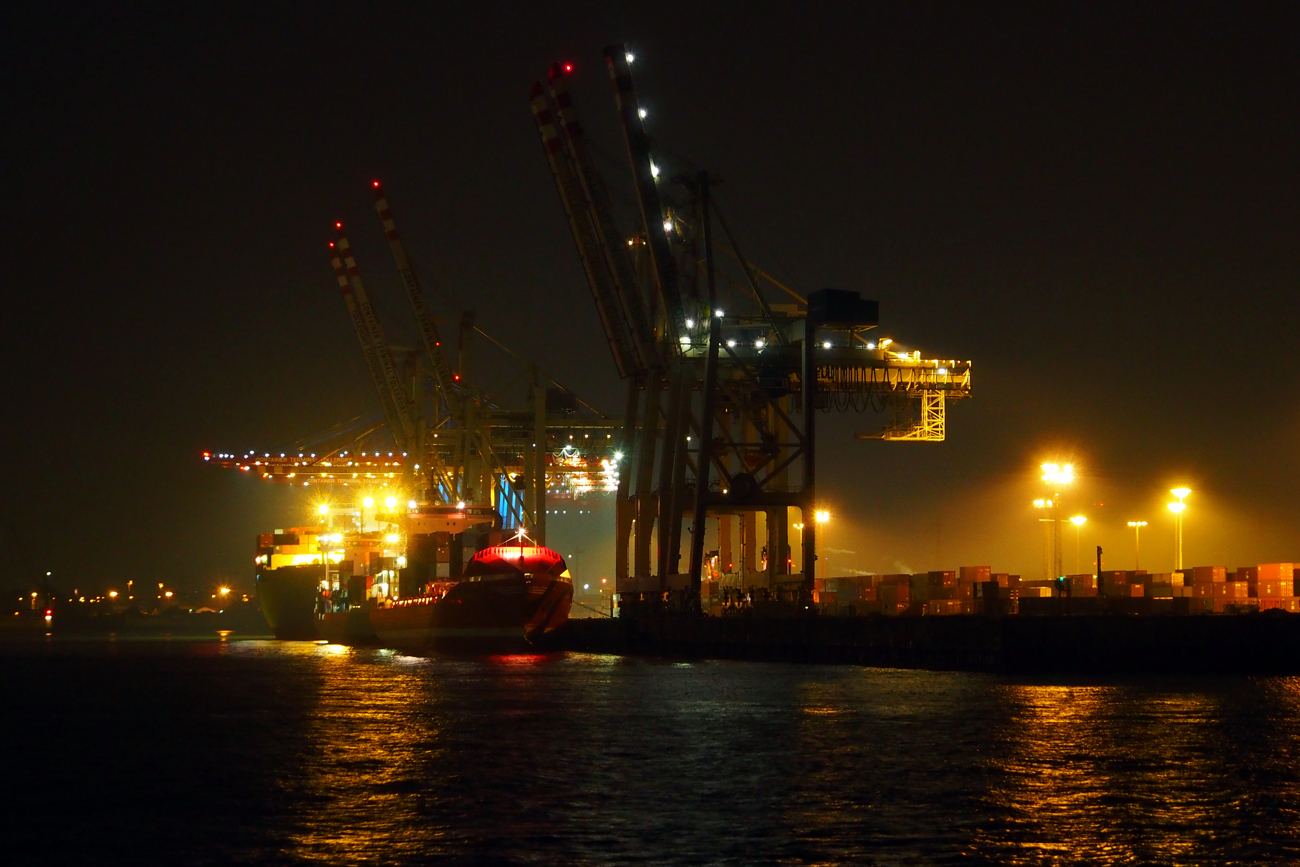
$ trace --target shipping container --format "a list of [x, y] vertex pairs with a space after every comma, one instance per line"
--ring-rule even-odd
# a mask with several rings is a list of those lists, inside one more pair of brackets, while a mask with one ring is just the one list
[[1221, 583], [1227, 581], [1227, 571], [1225, 566], [1197, 566], [1192, 569], [1193, 581], [1194, 584]]
[[1263, 598], [1275, 598], [1290, 597], [1294, 595], [1294, 589], [1292, 580], [1273, 580], [1259, 579], [1255, 584], [1251, 595]]
[[1216, 583], [1209, 585], [1212, 589], [1214, 598], [1220, 598], [1232, 600], [1245, 600], [1249, 595], [1247, 582], [1225, 581], [1220, 583]]
[[930, 586], [954, 586], [957, 582], [957, 572], [950, 570], [939, 570], [926, 573]]
[[1261, 564], [1256, 567], [1257, 573], [1257, 578], [1261, 580], [1294, 580], [1294, 564], [1290, 563], [1272, 563], [1270, 564]]

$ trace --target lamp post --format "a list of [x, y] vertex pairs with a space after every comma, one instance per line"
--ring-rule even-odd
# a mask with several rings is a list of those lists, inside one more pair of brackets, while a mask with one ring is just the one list
[[799, 532], [799, 539], [798, 550], [802, 553], [803, 543], [803, 535], [804, 523], [792, 523], [791, 526]]
[[1169, 510], [1174, 514], [1175, 526], [1175, 535], [1176, 557], [1175, 570], [1180, 572], [1183, 568], [1183, 558], [1182, 554], [1183, 544], [1183, 537], [1182, 514], [1186, 507], [1184, 500], [1192, 491], [1186, 487], [1178, 487], [1169, 491], [1177, 498], [1177, 502], [1168, 504]]
[[1080, 573], [1081, 565], [1081, 529], [1088, 519], [1085, 516], [1077, 515], [1070, 518], [1070, 522], [1076, 527], [1076, 574]]
[[1145, 521], [1129, 521], [1127, 525], [1135, 530], [1135, 571], [1140, 569], [1140, 529], [1149, 523]]
[[1050, 504], [1053, 510], [1053, 573], [1051, 577], [1054, 580], [1062, 578], [1061, 503], [1061, 490], [1074, 481], [1072, 464], [1059, 465], [1054, 463], [1045, 463], [1041, 465], [1043, 481], [1051, 485], [1054, 493]]
[[[1038, 518], [1043, 527], [1043, 580], [1051, 580], [1052, 562], [1052, 551], [1051, 546], [1052, 526], [1054, 518]], [[1034, 507], [1040, 509], [1050, 509], [1054, 506], [1053, 501], [1045, 499], [1037, 499], [1033, 501]]]
[[[819, 526], [827, 523], [830, 518], [830, 514], [828, 510], [817, 509], [814, 514], [815, 520]], [[822, 557], [821, 564], [821, 576], [824, 583], [826, 569], [825, 564], [826, 560]]]

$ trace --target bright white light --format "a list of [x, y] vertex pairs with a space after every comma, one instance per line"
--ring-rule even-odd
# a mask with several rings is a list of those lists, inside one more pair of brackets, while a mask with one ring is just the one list
[[588, 584], [584, 584], [583, 587], [584, 590], [589, 590], [590, 585]]
[[659, 175], [659, 170], [656, 164], [655, 165], [652, 161], [650, 166], [652, 177], [657, 179]]
[[363, 506], [366, 508], [372, 508], [375, 503], [374, 499], [371, 497], [365, 497], [363, 500]]
[[458, 501], [455, 507], [459, 510], [463, 510], [466, 505], [464, 501]]
[[390, 496], [385, 499], [385, 505], [389, 510], [395, 509], [397, 505], [397, 501], [396, 497]]
[[665, 220], [663, 224], [664, 230], [666, 234], [671, 234], [673, 230], [673, 222], [670, 220]]
[[936, 372], [941, 376], [946, 376], [948, 373], [948, 369], [941, 367]]
[[645, 119], [648, 113], [645, 108], [638, 108], [638, 114], [641, 119]]
[[733, 348], [737, 345], [737, 341], [733, 339], [729, 339], [727, 342], [727, 347]]
[[1171, 490], [1172, 494], [1181, 500], [1190, 495], [1191, 491], [1189, 488], [1184, 487], [1180, 487]]
[[409, 510], [414, 510], [418, 508], [418, 502], [415, 499], [409, 500], [407, 505]]
[[1040, 466], [1043, 471], [1043, 480], [1047, 482], [1059, 485], [1069, 484], [1073, 482], [1073, 468], [1071, 464], [1066, 464], [1062, 466], [1050, 463], [1046, 463]]
[[868, 350], [872, 350], [876, 349], [876, 344], [873, 342], [868, 342], [867, 345]]
[[400, 539], [399, 534], [388, 534], [385, 538], [386, 543], [397, 543]]
[[688, 346], [691, 345], [691, 337], [688, 335], [683, 335], [680, 339], [680, 343], [684, 346]]
[[686, 328], [690, 329], [694, 327], [695, 323], [696, 322], [692, 319], [689, 318], [685, 320], [685, 324]]
[[403, 555], [399, 555], [397, 558], [397, 566], [400, 568], [405, 568], [407, 565], [407, 558]]
[[762, 349], [764, 346], [764, 340], [760, 338], [760, 339], [756, 340], [755, 345], [756, 349]]
[[625, 55], [626, 62], [630, 65], [634, 62], [634, 54], [628, 51]]
[[832, 347], [831, 341], [824, 341], [821, 348], [828, 350]]
[[715, 311], [715, 315], [719, 318], [723, 318], [725, 315], [723, 310], [720, 309]]
[[614, 461], [618, 462], [622, 460], [623, 455], [621, 451], [615, 451], [613, 455]]

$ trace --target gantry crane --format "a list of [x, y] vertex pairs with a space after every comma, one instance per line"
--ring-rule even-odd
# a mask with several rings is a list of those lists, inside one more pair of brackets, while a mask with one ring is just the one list
[[[895, 414], [880, 439], [938, 441], [944, 438], [946, 401], [970, 396], [970, 362], [923, 359], [868, 338], [878, 324], [878, 305], [849, 290], [821, 289], [803, 296], [777, 283], [745, 258], [710, 192], [715, 182], [707, 173], [666, 174], [667, 159], [656, 161], [631, 76], [633, 55], [621, 44], [605, 49], [641, 224], [628, 236], [618, 234], [603, 181], [595, 167], [565, 81], [572, 67], [553, 65], [546, 88], [535, 82], [531, 94], [532, 111], [619, 372], [629, 383], [621, 442], [629, 465], [620, 476], [616, 515], [618, 590], [625, 600], [665, 599], [669, 590], [687, 604], [699, 604], [707, 519], [718, 518], [718, 560], [731, 562], [732, 518], [739, 519], [740, 575], [763, 582], [774, 595], [795, 600], [811, 592], [816, 556], [816, 411], [888, 408]], [[789, 538], [791, 509], [802, 517], [798, 576]], [[801, 302], [794, 305], [769, 302], [759, 284], [764, 278]], [[714, 255], [719, 246], [730, 254], [741, 276], [734, 280]], [[683, 530], [690, 534], [687, 572], [680, 567]], [[767, 530], [761, 569], [757, 528], [760, 519]], [[733, 289], [724, 307], [719, 281]], [[714, 238], [715, 222], [726, 243]], [[922, 419], [911, 420], [918, 404]]]

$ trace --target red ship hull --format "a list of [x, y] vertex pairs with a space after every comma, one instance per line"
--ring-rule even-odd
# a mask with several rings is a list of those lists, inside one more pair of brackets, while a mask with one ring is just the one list
[[571, 604], [573, 589], [567, 573], [561, 577], [539, 574], [489, 575], [456, 583], [442, 596], [400, 600], [389, 607], [375, 608], [370, 611], [370, 623], [383, 645], [409, 654], [418, 655], [441, 650], [499, 653], [527, 650], [537, 638], [557, 628], [567, 620]]

